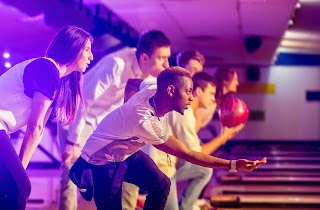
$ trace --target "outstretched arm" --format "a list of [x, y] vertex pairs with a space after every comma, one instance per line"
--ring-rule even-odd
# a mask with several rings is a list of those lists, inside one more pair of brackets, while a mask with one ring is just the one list
[[233, 127], [227, 128], [229, 127], [224, 126], [220, 135], [208, 142], [202, 145], [201, 144], [202, 152], [209, 155], [216, 151], [220, 146], [225, 144], [228, 140], [232, 138], [242, 130], [244, 126], [244, 124], [240, 124], [240, 125]]
[[[200, 152], [196, 152], [189, 149], [179, 140], [172, 136], [170, 136], [168, 140], [165, 143], [157, 145], [154, 145], [156, 148], [165, 152], [173, 155], [180, 158], [192, 163], [206, 167], [213, 168], [219, 168], [230, 169], [231, 167], [231, 161], [229, 160], [219, 158], [208, 155]], [[257, 168], [258, 166], [266, 163], [266, 158], [261, 159], [263, 160], [257, 161], [252, 161], [244, 159], [241, 159], [237, 160], [237, 169], [239, 170], [250, 171]]]

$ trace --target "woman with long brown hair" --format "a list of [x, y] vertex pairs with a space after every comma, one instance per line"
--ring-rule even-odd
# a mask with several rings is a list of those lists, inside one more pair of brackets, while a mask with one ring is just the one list
[[[31, 188], [30, 182], [25, 170], [34, 152], [41, 140], [46, 123], [53, 109], [56, 113], [56, 117], [58, 121], [67, 124], [73, 121], [76, 110], [81, 99], [81, 76], [93, 59], [91, 50], [91, 46], [93, 39], [89, 33], [78, 27], [74, 26], [66, 26], [59, 31], [50, 44], [44, 57], [30, 59], [17, 64], [0, 76], [0, 169], [0, 203], [1, 209], [25, 209], [27, 200], [30, 194]], [[14, 148], [9, 139], [10, 134], [27, 125], [26, 132], [24, 136], [19, 156], [18, 157]]]
[[222, 101], [227, 95], [236, 93], [237, 92], [237, 88], [239, 84], [238, 77], [238, 72], [235, 68], [231, 68], [221, 67], [216, 70], [213, 76], [216, 83], [216, 92], [215, 96], [218, 107], [219, 107]]

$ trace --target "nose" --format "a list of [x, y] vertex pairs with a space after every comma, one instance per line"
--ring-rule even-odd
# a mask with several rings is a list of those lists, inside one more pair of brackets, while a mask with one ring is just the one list
[[192, 93], [191, 92], [189, 99], [189, 101], [193, 101], [194, 97]]
[[214, 92], [211, 96], [211, 100], [214, 104], [216, 101], [216, 97]]
[[92, 51], [89, 57], [89, 60], [92, 61], [94, 59]]
[[163, 66], [165, 69], [169, 67], [169, 62], [167, 58], [163, 64]]

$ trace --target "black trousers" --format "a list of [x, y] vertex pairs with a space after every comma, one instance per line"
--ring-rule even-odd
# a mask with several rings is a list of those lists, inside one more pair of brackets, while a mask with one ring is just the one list
[[19, 158], [9, 138], [6, 134], [4, 130], [0, 130], [0, 210], [24, 210], [26, 207], [26, 203], [29, 196], [31, 192], [31, 184], [26, 172], [23, 167]]
[[[170, 189], [170, 180], [166, 175], [162, 173], [149, 156], [142, 152], [138, 151], [123, 162], [110, 163], [102, 166], [90, 165], [91, 171], [92, 171], [94, 200], [98, 210], [121, 210], [122, 208], [121, 204], [122, 186], [123, 181], [136, 185], [143, 190], [147, 191], [147, 195], [144, 207], [147, 210], [160, 210], [164, 209]], [[79, 167], [84, 161], [80, 156], [80, 160], [77, 160], [73, 167], [77, 167], [77, 162], [79, 162]]]

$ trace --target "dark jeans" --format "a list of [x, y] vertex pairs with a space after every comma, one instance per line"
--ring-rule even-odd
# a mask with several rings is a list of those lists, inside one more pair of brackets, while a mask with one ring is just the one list
[[9, 138], [6, 134], [4, 130], [0, 130], [0, 210], [24, 210], [26, 207], [26, 203], [29, 196], [31, 192], [31, 184], [26, 172], [23, 167], [19, 158]]
[[[101, 166], [91, 165], [94, 189], [94, 200], [98, 210], [104, 210], [108, 209], [113, 210], [121, 210], [122, 208], [121, 204], [122, 186], [123, 181], [131, 183], [136, 185], [140, 188], [146, 190], [148, 194], [145, 202], [144, 209], [149, 210], [160, 210], [164, 209], [170, 189], [170, 180], [166, 175], [162, 173], [149, 156], [142, 152], [138, 151], [123, 162], [112, 163]], [[76, 166], [76, 162], [74, 166]]]

